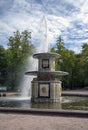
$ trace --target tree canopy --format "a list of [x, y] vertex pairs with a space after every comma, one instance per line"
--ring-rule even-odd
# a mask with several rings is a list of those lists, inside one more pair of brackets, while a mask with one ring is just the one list
[[60, 61], [59, 58], [56, 62], [56, 69], [59, 70], [65, 71], [69, 72], [69, 75], [65, 77], [62, 77], [63, 88], [64, 87], [66, 89], [75, 89], [83, 87], [88, 86], [88, 45], [87, 43], [83, 44], [82, 48], [82, 52], [79, 53], [81, 54], [76, 54], [71, 50], [67, 49], [64, 44], [64, 41], [61, 36], [59, 36], [56, 42], [56, 46], [53, 48], [51, 48], [51, 51], [55, 52], [60, 54], [62, 59]]
[[[26, 30], [22, 32], [19, 32], [17, 29], [16, 33], [15, 31], [12, 37], [11, 35], [8, 39], [8, 44], [7, 42], [8, 49], [5, 50], [3, 47], [0, 47], [0, 53], [3, 53], [0, 56], [1, 59], [3, 59], [1, 64], [1, 75], [3, 76], [1, 76], [3, 80], [1, 83], [2, 85], [7, 84], [11, 90], [16, 90], [19, 84], [20, 80], [22, 76], [22, 73], [28, 57], [32, 54], [35, 49], [34, 45], [30, 43], [32, 42], [30, 41], [31, 37], [31, 32], [29, 32]], [[6, 68], [6, 69], [8, 71], [2, 70]], [[7, 72], [7, 73], [5, 78], [5, 73]], [[4, 66], [7, 65], [6, 67]], [[6, 57], [6, 61], [5, 59]], [[5, 82], [4, 80], [5, 79]]]

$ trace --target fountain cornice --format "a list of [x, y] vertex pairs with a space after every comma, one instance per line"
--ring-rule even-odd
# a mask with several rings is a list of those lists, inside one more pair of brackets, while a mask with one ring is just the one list
[[43, 58], [41, 59], [46, 58], [55, 58], [53, 59], [61, 58], [61, 55], [56, 53], [49, 52], [45, 52], [43, 53], [37, 53], [33, 55], [33, 58], [37, 58], [38, 59]]
[[63, 76], [68, 75], [68, 72], [60, 71], [29, 71], [24, 73], [27, 75], [32, 75], [36, 76], [40, 74], [52, 75], [57, 76]]

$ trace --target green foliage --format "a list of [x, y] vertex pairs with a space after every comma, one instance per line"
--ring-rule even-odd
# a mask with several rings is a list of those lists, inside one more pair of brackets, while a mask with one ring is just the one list
[[7, 57], [8, 67], [8, 71], [7, 75], [8, 75], [7, 81], [6, 81], [9, 87], [9, 89], [14, 90], [16, 90], [18, 86], [23, 73], [24, 68], [28, 58], [33, 52], [35, 48], [31, 43], [30, 41], [31, 37], [31, 33], [26, 30], [21, 33], [18, 31], [14, 32], [14, 35], [9, 37], [8, 40], [8, 49], [6, 51]]
[[66, 47], [65, 49], [64, 42], [64, 41], [61, 36], [59, 37], [58, 38], [56, 42], [56, 46], [55, 47], [51, 49], [51, 51], [57, 53], [61, 55], [61, 59], [58, 59], [56, 62], [56, 70], [60, 70], [64, 71], [69, 72], [69, 75], [65, 77], [60, 78], [63, 82], [64, 87], [69, 89], [74, 89], [76, 88], [88, 86], [88, 44], [84, 44], [82, 48], [82, 53], [78, 54], [76, 54], [72, 51], [67, 49]]
[[83, 74], [84, 78], [84, 83], [86, 87], [88, 84], [88, 44], [84, 44], [82, 47], [82, 53], [83, 67], [83, 73], [84, 75]]
[[5, 49], [4, 50], [3, 46], [0, 45], [0, 85], [5, 85], [5, 81], [7, 77], [7, 57]]

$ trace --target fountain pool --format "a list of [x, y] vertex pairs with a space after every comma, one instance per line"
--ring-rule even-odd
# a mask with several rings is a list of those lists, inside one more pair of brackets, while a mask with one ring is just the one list
[[71, 96], [73, 97], [69, 96], [64, 96], [66, 97], [62, 97], [61, 102], [53, 103], [46, 103], [48, 102], [44, 103], [46, 102], [42, 103], [35, 103], [31, 102], [30, 98], [26, 97], [28, 98], [24, 97], [26, 98], [18, 97], [0, 97], [0, 107], [4, 107], [19, 108], [30, 108], [28, 109], [32, 108], [45, 109], [51, 109], [66, 110], [79, 110], [88, 111], [88, 97], [78, 97], [74, 96], [76, 97]]

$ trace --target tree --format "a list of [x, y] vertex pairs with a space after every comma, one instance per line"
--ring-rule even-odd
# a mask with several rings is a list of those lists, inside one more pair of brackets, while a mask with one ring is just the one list
[[75, 61], [74, 74], [74, 86], [77, 88], [83, 87], [84, 86], [84, 82], [83, 69], [83, 61], [82, 54], [80, 52], [79, 54], [75, 54]]
[[[64, 41], [60, 35], [57, 39], [56, 44], [56, 46], [50, 50], [61, 55], [62, 60], [63, 59], [63, 55], [62, 57], [64, 51], [67, 49], [64, 47]], [[62, 61], [57, 59], [56, 62], [56, 70], [62, 69], [60, 68], [62, 63], [63, 62], [59, 62]]]
[[65, 50], [64, 44], [64, 41], [62, 37], [60, 35], [57, 39], [56, 44], [56, 52], [58, 53], [59, 50], [59, 53], [63, 53], [61, 52]]
[[8, 45], [7, 56], [8, 54], [8, 62], [9, 64], [8, 71], [9, 69], [8, 74], [9, 80], [8, 80], [10, 84], [8, 85], [10, 85], [12, 90], [16, 89], [18, 87], [20, 79], [21, 79], [21, 73], [23, 69], [25, 64], [28, 57], [28, 56], [32, 54], [34, 50], [34, 46], [32, 45], [30, 41], [31, 37], [31, 33], [26, 30], [21, 33], [17, 30], [18, 31], [14, 32], [14, 35], [9, 37], [8, 41], [9, 41], [7, 45]]
[[68, 50], [69, 49], [65, 48], [64, 44], [64, 41], [61, 36], [59, 36], [56, 42], [56, 46], [50, 50], [54, 52], [55, 52], [61, 55], [62, 60], [59, 60], [59, 58], [56, 62], [56, 70], [60, 70], [69, 72], [69, 75], [65, 77], [62, 77], [61, 79], [63, 82], [65, 88], [73, 89], [88, 86], [88, 45], [87, 43], [82, 46], [82, 52], [78, 54], [75, 54], [74, 51]]
[[61, 59], [57, 59], [56, 62], [56, 70], [60, 70], [65, 71], [69, 73], [69, 75], [65, 77], [62, 77], [61, 79], [63, 82], [65, 88], [69, 88], [72, 89], [73, 87], [74, 72], [74, 68], [75, 64], [74, 63], [75, 55], [73, 51], [66, 49], [64, 45], [64, 41], [61, 36], [59, 36], [56, 42], [56, 44], [55, 48], [50, 49], [52, 50], [52, 51], [57, 53], [61, 55]]
[[5, 85], [5, 83], [7, 76], [7, 61], [6, 52], [3, 46], [0, 45], [0, 85]]
[[82, 52], [83, 66], [83, 71], [82, 75], [84, 76], [84, 82], [85, 86], [88, 86], [88, 44], [86, 42], [82, 47]]

